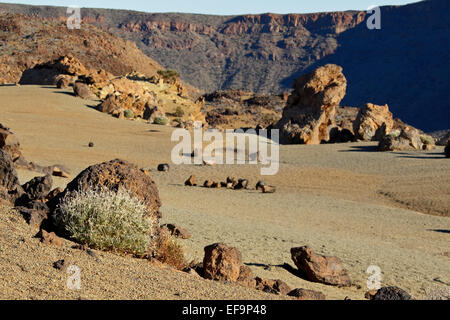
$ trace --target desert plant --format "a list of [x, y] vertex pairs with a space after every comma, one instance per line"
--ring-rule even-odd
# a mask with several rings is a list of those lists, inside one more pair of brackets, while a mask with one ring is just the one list
[[161, 116], [160, 117], [156, 117], [153, 122], [154, 124], [163, 125], [168, 125], [169, 123], [169, 119], [167, 117]]
[[185, 114], [185, 113], [182, 107], [180, 106], [178, 106], [175, 111], [175, 113], [174, 113], [176, 117], [180, 118], [184, 116]]
[[133, 111], [129, 109], [128, 109], [124, 111], [124, 114], [125, 118], [134, 118], [135, 116]]
[[174, 80], [180, 77], [179, 73], [177, 71], [169, 69], [164, 69], [166, 70], [158, 70], [157, 74], [158, 73], [164, 80]]
[[157, 222], [155, 218], [148, 214], [148, 209], [142, 202], [125, 191], [95, 190], [89, 189], [85, 191], [78, 191], [63, 199], [59, 206], [59, 212], [54, 218], [55, 224], [60, 230], [64, 230], [70, 238], [78, 242], [100, 250], [132, 254], [139, 257], [147, 256], [153, 237], [152, 231]]
[[429, 145], [433, 145], [435, 142], [432, 136], [426, 135], [427, 134], [424, 134], [420, 135], [421, 142], [424, 144]]
[[161, 232], [158, 241], [157, 248], [154, 253], [157, 260], [161, 262], [169, 265], [173, 267], [178, 270], [183, 270], [187, 265], [182, 247], [177, 240], [166, 232]]

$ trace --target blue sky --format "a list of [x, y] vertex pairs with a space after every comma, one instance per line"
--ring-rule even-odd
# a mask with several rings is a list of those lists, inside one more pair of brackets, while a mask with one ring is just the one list
[[103, 1], [97, 0], [84, 1], [74, 0], [58, 0], [54, 1], [38, 0], [0, 0], [1, 2], [31, 4], [36, 5], [50, 5], [63, 6], [76, 5], [82, 7], [125, 9], [152, 12], [182, 12], [212, 14], [228, 15], [252, 13], [305, 13], [331, 11], [356, 10], [365, 10], [372, 5], [401, 5], [419, 1], [409, 0], [319, 0], [222, 0], [218, 1], [204, 0], [127, 0], [128, 1], [118, 0]]

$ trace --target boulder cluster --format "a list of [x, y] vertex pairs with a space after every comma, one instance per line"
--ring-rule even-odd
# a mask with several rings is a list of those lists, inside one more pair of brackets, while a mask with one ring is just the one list
[[[220, 182], [216, 182], [212, 180], [208, 180], [204, 181], [203, 186], [205, 188], [220, 189], [222, 188], [232, 190], [250, 190], [249, 181], [248, 179], [240, 178], [242, 179], [237, 179], [233, 177], [227, 177], [226, 181]], [[262, 181], [258, 181], [256, 185], [254, 190], [262, 191], [260, 192], [265, 193], [275, 193], [276, 189], [275, 187], [267, 185]], [[185, 186], [193, 187], [198, 186], [197, 179], [195, 175], [191, 175], [185, 182]]]
[[433, 138], [419, 130], [405, 124], [400, 119], [394, 119], [387, 105], [381, 106], [368, 103], [358, 109], [352, 108], [342, 108], [338, 107], [345, 95], [347, 85], [347, 81], [340, 66], [330, 64], [318, 68], [312, 72], [301, 76], [295, 81], [292, 93], [288, 100], [281, 119], [273, 128], [280, 129], [280, 144], [307, 144], [336, 143], [362, 141], [379, 141], [379, 151], [430, 150], [434, 148], [435, 142]]

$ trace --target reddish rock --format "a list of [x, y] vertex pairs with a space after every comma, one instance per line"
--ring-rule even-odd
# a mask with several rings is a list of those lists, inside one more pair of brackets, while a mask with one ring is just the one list
[[48, 233], [48, 232], [42, 229], [38, 234], [37, 237], [42, 241], [40, 242], [46, 244], [50, 245], [61, 246], [63, 245], [63, 242], [61, 238], [60, 238], [53, 232]]
[[315, 254], [313, 250], [308, 246], [293, 248], [291, 250], [292, 258], [297, 268], [305, 274], [308, 280], [315, 282], [336, 286], [340, 286], [344, 287], [351, 286], [351, 281], [347, 271], [344, 267], [340, 259], [336, 257], [330, 256], [329, 257]]
[[197, 186], [197, 181], [195, 176], [193, 175], [189, 177], [187, 181], [186, 179], [185, 186]]
[[299, 300], [326, 300], [326, 299], [325, 295], [321, 292], [298, 288], [300, 289], [295, 289], [288, 293], [287, 295], [293, 297], [294, 297]]
[[45, 198], [51, 190], [53, 182], [51, 175], [47, 175], [43, 177], [36, 177], [26, 183], [22, 186], [24, 191], [26, 195], [29, 200], [44, 200]]
[[240, 269], [240, 273], [237, 282], [239, 285], [250, 288], [256, 288], [256, 279], [254, 278], [252, 270], [249, 267], [245, 266], [241, 266]]
[[222, 243], [218, 243], [205, 247], [205, 254], [203, 262], [204, 276], [207, 279], [222, 281], [236, 282], [240, 275], [242, 260], [241, 254], [236, 248], [228, 246]]
[[274, 187], [265, 185], [260, 188], [261, 189], [263, 193], [275, 193], [276, 191], [276, 189]]
[[262, 291], [269, 293], [280, 295], [287, 295], [292, 290], [286, 283], [281, 280], [273, 280], [263, 279], [259, 277], [258, 277], [254, 280], [256, 280], [256, 289]]

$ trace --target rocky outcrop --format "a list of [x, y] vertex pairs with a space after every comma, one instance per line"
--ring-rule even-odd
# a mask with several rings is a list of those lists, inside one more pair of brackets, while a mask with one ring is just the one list
[[204, 276], [207, 279], [222, 281], [236, 282], [240, 275], [242, 261], [242, 257], [238, 249], [226, 245], [222, 243], [218, 243], [205, 247], [205, 254], [203, 262]]
[[356, 138], [361, 140], [368, 141], [379, 141], [384, 135], [389, 134], [392, 129], [394, 125], [393, 115], [389, 110], [388, 105], [382, 106], [375, 105], [370, 103], [366, 103], [360, 110], [354, 123], [354, 131]]
[[342, 68], [336, 65], [326, 65], [317, 69], [310, 73], [302, 76], [296, 80], [293, 86], [294, 90], [288, 101], [286, 108], [284, 109], [282, 118], [274, 128], [280, 129], [280, 142], [283, 144], [319, 144], [330, 139], [329, 133], [331, 128], [335, 126], [335, 120], [336, 108], [345, 95], [347, 84], [346, 79], [342, 72]]
[[[81, 191], [85, 191], [89, 189], [96, 190], [103, 189], [115, 191], [122, 189], [127, 191], [133, 196], [141, 200], [148, 208], [148, 215], [155, 217], [158, 222], [162, 215], [159, 210], [161, 203], [157, 186], [153, 180], [136, 166], [124, 160], [117, 159], [111, 161], [91, 166], [83, 171], [73, 180], [68, 184], [65, 190], [49, 202], [49, 207], [53, 210], [57, 209], [57, 206], [64, 197], [70, 197], [73, 192]], [[56, 210], [55, 214], [59, 214]]]
[[324, 256], [315, 254], [311, 247], [305, 246], [304, 247], [292, 248], [290, 253], [295, 264], [301, 272], [303, 272], [308, 280], [325, 284], [344, 287], [351, 286], [351, 281], [347, 271], [339, 258], [331, 256]]
[[78, 82], [76, 82], [73, 87], [73, 89], [75, 96], [79, 97], [86, 100], [94, 100], [96, 97], [90, 90], [88, 85], [84, 83]]

